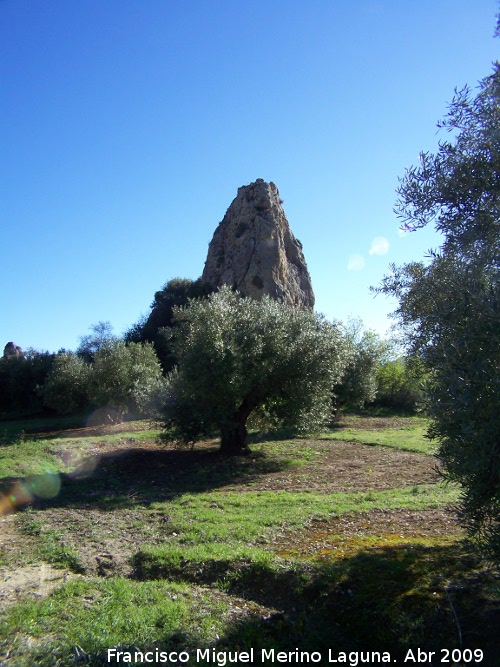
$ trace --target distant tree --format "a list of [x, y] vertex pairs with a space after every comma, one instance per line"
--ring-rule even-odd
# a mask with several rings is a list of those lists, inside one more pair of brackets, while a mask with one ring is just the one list
[[83, 358], [71, 352], [61, 352], [56, 356], [51, 370], [44, 384], [43, 391], [44, 402], [49, 407], [63, 414], [73, 413], [84, 409], [88, 404], [88, 387], [90, 366]]
[[340, 382], [334, 388], [334, 405], [337, 409], [343, 406], [353, 408], [361, 408], [375, 399], [377, 390], [377, 372], [382, 361], [388, 350], [388, 343], [373, 331], [363, 330], [362, 320], [356, 319], [347, 322], [343, 329], [349, 352], [349, 359]]
[[151, 341], [147, 341], [144, 332], [144, 327], [147, 320], [146, 316], [142, 315], [136, 323], [135, 323], [125, 332], [124, 337], [125, 342], [129, 343], [132, 342], [136, 343], [145, 342], [153, 342]]
[[439, 251], [431, 253], [428, 264], [416, 262], [399, 267], [392, 266], [392, 273], [385, 278], [379, 291], [398, 298], [399, 304], [396, 314], [406, 336], [410, 351], [419, 357], [432, 374], [429, 408], [432, 419], [430, 435], [439, 441], [438, 453], [446, 478], [462, 485], [460, 517], [489, 557], [500, 560], [500, 221], [500, 64], [496, 63], [492, 74], [482, 81], [475, 97], [467, 87], [456, 93], [444, 122], [439, 125], [452, 133], [450, 141], [442, 141], [436, 154], [422, 153], [419, 166], [408, 170], [398, 189], [397, 211], [407, 229], [415, 230], [432, 222], [443, 235], [443, 244]]
[[174, 278], [167, 282], [163, 288], [155, 293], [154, 301], [151, 306], [151, 313], [147, 321], [147, 327], [151, 327], [150, 333], [154, 333], [159, 329], [163, 327], [172, 327], [174, 324], [174, 308], [186, 305], [189, 299], [199, 298], [207, 295], [207, 290], [202, 285], [200, 279], [194, 281], [190, 279], [182, 278]]
[[131, 343], [127, 344], [120, 340], [113, 340], [103, 344], [94, 355], [94, 360], [89, 369], [88, 384], [88, 397], [91, 404], [99, 407], [108, 406], [116, 410], [119, 416], [131, 411], [143, 412], [153, 400], [154, 393], [163, 391], [164, 381], [160, 364], [152, 344]]
[[190, 299], [203, 298], [207, 296], [210, 290], [201, 284], [201, 279], [195, 281], [184, 278], [174, 278], [166, 283], [161, 290], [156, 292], [151, 308], [150, 314], [146, 317], [142, 317], [125, 335], [125, 341], [130, 342], [151, 342], [154, 346], [163, 368], [165, 372], [171, 371], [175, 364], [175, 359], [171, 346], [171, 338], [169, 330], [176, 325], [174, 319], [174, 308], [186, 305]]
[[244, 298], [226, 286], [206, 300], [192, 301], [187, 307], [175, 309], [174, 316], [178, 326], [172, 345], [179, 365], [170, 376], [170, 397], [165, 409], [165, 424], [171, 437], [185, 443], [194, 442], [217, 431], [221, 437], [221, 452], [228, 454], [240, 454], [246, 452], [247, 420], [257, 412], [272, 426], [309, 430], [316, 429], [330, 420], [332, 388], [341, 376], [346, 360], [345, 340], [336, 327], [308, 312], [291, 309], [266, 296], [260, 301]]
[[40, 388], [44, 383], [47, 376], [50, 371], [55, 355], [48, 352], [42, 352], [29, 348], [23, 356], [0, 358], [0, 414], [6, 416], [34, 414], [43, 410], [43, 404], [40, 395]]
[[92, 408], [108, 408], [114, 415], [113, 420], [122, 418], [125, 413], [132, 411], [142, 414], [151, 414], [158, 409], [158, 403], [164, 391], [165, 383], [157, 356], [151, 344], [127, 343], [117, 339], [105, 341], [94, 354], [92, 363], [73, 353], [58, 353], [44, 387], [43, 394], [46, 405], [64, 414]]
[[384, 360], [377, 369], [376, 376], [377, 392], [373, 403], [377, 406], [411, 413], [425, 408], [427, 392], [426, 388], [430, 379], [429, 375], [416, 359], [412, 363], [403, 356], [399, 356]]
[[88, 362], [93, 361], [95, 355], [105, 344], [109, 344], [110, 342], [120, 340], [115, 336], [113, 334], [113, 325], [108, 321], [107, 322], [99, 321], [99, 322], [90, 326], [92, 333], [80, 338], [80, 345], [77, 350], [78, 356]]

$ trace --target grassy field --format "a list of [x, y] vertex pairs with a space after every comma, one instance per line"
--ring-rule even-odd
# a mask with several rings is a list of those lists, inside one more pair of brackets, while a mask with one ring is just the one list
[[[382, 419], [368, 419], [364, 417], [349, 416], [345, 418], [338, 429], [333, 429], [322, 436], [327, 439], [357, 442], [369, 445], [382, 445], [406, 451], [413, 451], [428, 454], [434, 454], [436, 447], [435, 443], [424, 437], [428, 426], [426, 417], [416, 417], [409, 419], [400, 419], [394, 418], [390, 421]], [[383, 424], [383, 428], [377, 428], [377, 424]]]
[[458, 497], [458, 489], [440, 483], [431, 443], [423, 437], [427, 422], [422, 418], [384, 418], [348, 416], [319, 438], [269, 440], [253, 444], [251, 456], [226, 459], [219, 455], [216, 442], [204, 442], [188, 452], [159, 444], [155, 427], [143, 421], [103, 428], [75, 428], [73, 424], [10, 424], [4, 430], [0, 450], [0, 666], [107, 664], [107, 648], [132, 654], [151, 650], [156, 664], [202, 664], [245, 663], [245, 653], [253, 649], [255, 664], [273, 664], [271, 650], [288, 652], [287, 662], [298, 663], [297, 650], [312, 653], [316, 664], [329, 664], [330, 655], [346, 665], [373, 650], [403, 664], [409, 650], [435, 651], [434, 665], [454, 649], [455, 664], [477, 664], [498, 665], [498, 625], [500, 618], [500, 578], [469, 551], [451, 510]]

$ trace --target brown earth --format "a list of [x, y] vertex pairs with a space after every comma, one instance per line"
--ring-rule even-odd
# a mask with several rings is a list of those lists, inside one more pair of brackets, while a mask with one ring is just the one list
[[[24, 564], [0, 567], [0, 613], [9, 605], [22, 600], [34, 599], [46, 597], [52, 590], [77, 575], [65, 570], [57, 569], [46, 563], [32, 563], [24, 562]], [[28, 546], [33, 546], [33, 541], [28, 536], [20, 534], [15, 525], [15, 514], [0, 517], [0, 556], [7, 557], [6, 560], [18, 558], [21, 553], [26, 551]]]
[[[337, 442], [333, 444], [311, 443], [321, 454], [321, 470], [314, 461], [296, 470], [270, 473], [256, 477], [251, 476], [252, 462], [250, 458], [239, 461], [243, 469], [247, 468], [250, 484], [230, 482], [221, 485], [213, 484], [211, 488], [233, 492], [279, 491], [302, 492], [307, 490], [326, 494], [338, 492], [377, 491], [436, 482], [437, 478], [431, 457], [378, 447], [371, 447], [354, 443]], [[141, 543], [162, 541], [165, 533], [165, 516], [153, 517], [146, 524], [143, 511], [130, 506], [111, 511], [87, 505], [76, 508], [66, 506], [45, 508], [43, 514], [44, 526], [65, 533], [65, 545], [77, 551], [80, 561], [89, 575], [132, 575], [130, 557]], [[183, 452], [159, 450], [151, 447], [139, 452], [121, 453], [115, 462], [124, 478], [128, 477], [132, 480], [127, 500], [141, 502], [141, 490], [136, 491], [134, 485], [139, 469], [142, 486], [153, 488], [161, 483], [162, 464], [165, 468], [168, 485], [168, 470], [180, 468], [185, 462]], [[434, 533], [449, 531], [452, 521], [446, 513], [434, 510], [432, 514], [418, 512], [411, 520], [412, 513], [391, 513], [391, 521], [396, 532], [405, 530], [410, 519], [414, 530], [428, 530], [431, 517]], [[330, 527], [332, 531], [353, 532], [355, 523], [341, 522]], [[205, 459], [210, 460], [213, 451], [207, 450]], [[138, 458], [146, 459], [142, 467]]]
[[[200, 479], [200, 470], [206, 475], [206, 488], [235, 492], [276, 491], [329, 493], [342, 492], [365, 492], [435, 483], [438, 479], [433, 458], [421, 454], [340, 441], [296, 440], [308, 453], [310, 459], [300, 466], [279, 467], [257, 451], [254, 456], [228, 460], [220, 459], [215, 442], [201, 443], [193, 452], [171, 449], [152, 441], [139, 444], [126, 438], [111, 444], [105, 440], [93, 444], [89, 454], [94, 460], [87, 487], [80, 479], [73, 502], [49, 503], [32, 511], [42, 524], [42, 531], [56, 531], [63, 536], [62, 544], [76, 552], [87, 576], [132, 576], [131, 557], [142, 544], [164, 540], [166, 518], [153, 513], [145, 519], [142, 503], [156, 498], [163, 499], [189, 489], [189, 479]], [[416, 536], [456, 534], [460, 531], [452, 517], [445, 510], [405, 511], [375, 510], [361, 514], [348, 515], [317, 525], [313, 524], [292, 535], [283, 532], [268, 546], [281, 555], [324, 556], [342, 554], [347, 541], [369, 535], [383, 541], [397, 539], [401, 542]], [[8, 564], [0, 569], [0, 608], [25, 597], [46, 595], [52, 588], [75, 574], [30, 561], [29, 557], [36, 539], [22, 530], [24, 513], [0, 517], [0, 555]], [[103, 492], [109, 479], [121, 479], [120, 495], [125, 501], [113, 510], [100, 508], [92, 499]], [[124, 432], [127, 424], [87, 429], [73, 429], [63, 434], [72, 437]], [[377, 418], [361, 422], [367, 428], [387, 428], [387, 420]], [[73, 481], [69, 478], [66, 482], [71, 494]], [[398, 427], [405, 425], [405, 420], [398, 420]], [[219, 471], [222, 463], [225, 467], [222, 476]]]
[[[278, 441], [272, 449], [253, 444], [250, 457], [222, 458], [215, 441], [201, 443], [192, 451], [167, 448], [154, 441], [140, 442], [133, 438], [132, 430], [145, 430], [143, 423], [66, 430], [52, 435], [68, 438], [67, 449], [72, 447], [71, 438], [103, 436], [88, 447], [89, 462], [81, 467], [80, 475], [63, 475], [60, 496], [0, 517], [0, 612], [18, 601], [39, 599], [72, 577], [138, 576], [130, 561], [143, 544], [160, 543], [172, 528], [164, 511], [144, 511], [153, 501], [166, 501], [187, 492], [222, 491], [242, 493], [262, 491], [333, 493], [374, 492], [396, 488], [415, 487], [438, 482], [434, 457], [389, 448], [342, 441], [295, 440], [293, 455], [286, 441]], [[330, 614], [339, 608], [338, 623], [343, 623], [351, 594], [354, 601], [364, 572], [354, 556], [370, 557], [385, 577], [385, 562], [397, 563], [400, 546], [404, 557], [427, 550], [427, 546], [437, 545], [445, 554], [439, 562], [444, 569], [442, 585], [435, 594], [441, 615], [436, 633], [447, 627], [443, 635], [453, 637], [457, 631], [454, 611], [457, 607], [466, 640], [479, 641], [486, 654], [495, 655], [498, 646], [497, 631], [500, 616], [494, 591], [499, 589], [498, 574], [465, 568], [462, 580], [450, 564], [448, 582], [447, 559], [451, 560], [462, 532], [452, 513], [445, 510], [376, 510], [325, 519], [313, 518], [299, 531], [281, 530], [266, 544], [258, 544], [284, 558], [301, 558], [305, 571], [313, 573], [318, 567], [354, 562], [352, 574], [325, 588]], [[232, 563], [230, 567], [242, 570], [242, 578], [225, 592], [209, 573], [192, 576], [189, 595], [194, 604], [207, 605], [207, 599], [227, 604], [227, 618], [236, 621], [236, 636], [240, 622], [259, 620], [259, 631], [273, 638], [296, 622], [295, 608], [313, 610], [318, 603], [314, 586], [299, 600], [290, 583], [290, 573], [266, 582], [255, 581], [247, 563]], [[47, 530], [61, 535], [61, 546], [73, 549], [85, 571], [82, 575], [48, 565], [37, 550]], [[344, 417], [337, 427], [375, 430], [411, 426], [415, 420], [358, 416]], [[0, 664], [8, 664], [10, 644], [0, 645]], [[403, 589], [409, 605], [421, 592]], [[110, 443], [104, 435], [123, 433], [121, 440]], [[392, 570], [380, 585], [395, 585]], [[90, 609], [95, 599], [86, 595], [81, 604]], [[370, 613], [378, 613], [378, 606], [373, 602]], [[459, 547], [458, 559], [467, 560]], [[233, 583], [228, 569], [228, 585]]]

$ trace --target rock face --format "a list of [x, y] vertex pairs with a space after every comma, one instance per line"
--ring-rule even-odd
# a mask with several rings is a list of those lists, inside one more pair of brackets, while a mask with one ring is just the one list
[[24, 354], [21, 348], [12, 342], [8, 342], [4, 348], [3, 356], [4, 358], [19, 357], [24, 358]]
[[314, 295], [309, 274], [300, 243], [294, 236], [288, 223], [276, 185], [258, 179], [253, 183], [239, 188], [236, 196], [216, 230], [209, 246], [208, 254], [201, 280], [211, 288], [218, 288], [225, 284], [239, 291], [245, 296], [260, 299], [265, 293], [289, 306], [304, 309], [314, 309]]

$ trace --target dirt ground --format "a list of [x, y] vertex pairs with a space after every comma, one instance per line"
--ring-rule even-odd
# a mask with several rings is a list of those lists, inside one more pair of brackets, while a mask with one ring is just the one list
[[[163, 516], [153, 516], [146, 523], [141, 507], [142, 489], [155, 493], [170, 488], [182, 478], [180, 471], [189, 479], [208, 469], [207, 480], [218, 465], [213, 442], [204, 443], [193, 452], [170, 449], [152, 441], [133, 446], [125, 440], [112, 444], [104, 441], [94, 444], [90, 453], [95, 459], [94, 477], [104, 483], [106, 478], [122, 480], [122, 491], [132, 502], [111, 512], [91, 503], [93, 494], [103, 489], [100, 485], [95, 492], [90, 487], [85, 502], [43, 506], [43, 527], [65, 535], [64, 544], [76, 551], [84, 569], [84, 576], [132, 576], [130, 558], [141, 543], [157, 541], [163, 532]], [[338, 492], [375, 491], [434, 483], [438, 480], [434, 458], [421, 454], [340, 441], [300, 440], [301, 447], [307, 448], [312, 458], [301, 466], [275, 470], [271, 468], [254, 473], [260, 458], [248, 457], [238, 460], [238, 474], [210, 481], [210, 488], [229, 492], [281, 491], [298, 492], [307, 490], [325, 494]], [[268, 546], [280, 555], [327, 556], [335, 551], [340, 554], [349, 540], [370, 536], [385, 540], [456, 534], [460, 531], [452, 515], [436, 509], [424, 511], [380, 510], [344, 516], [317, 525], [313, 523], [302, 531], [292, 534], [282, 533]], [[69, 578], [82, 575], [23, 559], [36, 539], [19, 529], [17, 515], [0, 516], [0, 552], [15, 565], [0, 567], [0, 609], [21, 599], [42, 597]], [[70, 430], [67, 437], [113, 433], [127, 429], [122, 426]], [[361, 422], [365, 428], [387, 428], [387, 420], [373, 419]], [[357, 417], [356, 428], [361, 428]]]
[[[57, 569], [46, 563], [41, 563], [28, 563], [18, 566], [10, 566], [0, 567], [0, 613], [9, 605], [19, 601], [46, 597], [52, 590], [76, 575], [65, 570]], [[0, 551], [3, 555], [14, 557], [18, 555], [21, 550], [25, 550], [29, 541], [25, 535], [20, 534], [15, 525], [15, 514], [0, 517], [0, 532], [1, 536]]]

